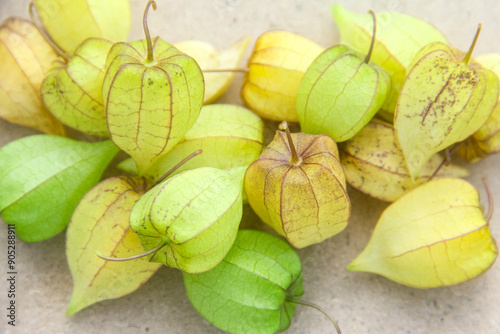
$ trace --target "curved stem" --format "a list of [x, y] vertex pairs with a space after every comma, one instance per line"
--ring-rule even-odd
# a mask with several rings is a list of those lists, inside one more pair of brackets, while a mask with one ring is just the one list
[[488, 200], [488, 211], [485, 218], [488, 224], [489, 224], [492, 218], [494, 210], [494, 205], [492, 195], [486, 179], [484, 176], [482, 179], [487, 192]]
[[448, 166], [451, 162], [451, 151], [448, 146], [445, 150], [445, 161], [446, 159], [445, 165]]
[[104, 260], [111, 261], [119, 262], [132, 260], [144, 257], [152, 254], [155, 253], [167, 244], [163, 242], [159, 244], [159, 245], [152, 249], [148, 251], [141, 254], [136, 255], [124, 258], [114, 258], [105, 256], [98, 252], [95, 252], [97, 256]]
[[196, 156], [202, 153], [204, 151], [201, 149], [198, 150], [192, 153], [186, 157], [178, 163], [168, 171], [162, 176], [158, 179], [156, 181], [153, 186], [153, 187], [162, 182], [163, 181], [174, 172], [184, 164], [191, 159]]
[[478, 30], [477, 28], [476, 34], [470, 48], [469, 49], [467, 53], [462, 62], [466, 64], [467, 65], [471, 57], [477, 41], [481, 30], [482, 29], [482, 25], [480, 22], [478, 25]]
[[147, 57], [146, 62], [148, 63], [153, 62], [153, 48], [151, 39], [148, 27], [147, 21], [149, 9], [152, 6], [155, 11], [157, 7], [155, 0], [149, 0], [147, 4], [144, 12], [143, 21], [143, 26], [147, 43]]
[[283, 121], [279, 126], [279, 130], [285, 130], [292, 156], [290, 160], [290, 163], [294, 166], [295, 166], [299, 165], [302, 161], [302, 160], [298, 155], [295, 148], [289, 129], [287, 121]]
[[372, 38], [368, 53], [365, 58], [364, 62], [368, 64], [370, 60], [373, 50], [376, 37], [376, 16], [374, 11], [370, 9], [369, 12], [372, 16], [373, 20], [373, 31]]
[[29, 3], [29, 14], [32, 21], [34, 25], [45, 40], [56, 52], [62, 58], [67, 62], [70, 57], [52, 38], [44, 26], [40, 19], [37, 8], [33, 1]]
[[302, 300], [290, 298], [286, 298], [286, 301], [305, 306], [311, 307], [319, 311], [325, 315], [333, 324], [335, 327], [338, 334], [341, 334], [341, 331], [338, 325], [332, 317], [324, 310], [320, 307], [312, 303], [307, 302]]
[[427, 181], [428, 182], [432, 180], [438, 173], [442, 168], [444, 165], [448, 165], [450, 163], [451, 157], [458, 149], [462, 142], [459, 142], [455, 144], [455, 145], [451, 150], [447, 151], [445, 157], [438, 167], [437, 167], [433, 173], [429, 178]]

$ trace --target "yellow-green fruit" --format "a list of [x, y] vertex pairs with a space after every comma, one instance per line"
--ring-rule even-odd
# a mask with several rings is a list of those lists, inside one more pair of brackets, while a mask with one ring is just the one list
[[69, 222], [72, 214], [82, 196], [98, 182], [102, 174], [119, 150], [110, 140], [92, 143], [77, 141], [63, 137], [50, 135], [36, 135], [22, 138], [3, 146], [0, 150], [0, 211], [3, 221], [10, 224], [15, 224], [17, 238], [27, 242], [36, 242], [48, 239], [65, 229]]
[[12, 123], [34, 128], [49, 134], [64, 135], [65, 131], [62, 125], [43, 105], [40, 94], [40, 86], [52, 62], [57, 56], [55, 52], [39, 33], [32, 23], [23, 19], [13, 17], [5, 20], [0, 26], [0, 117]]
[[106, 57], [112, 45], [110, 41], [98, 38], [91, 38], [86, 40], [81, 44], [66, 64], [61, 60], [55, 61], [42, 84], [41, 90], [43, 102], [53, 115], [66, 125], [88, 134], [100, 136], [109, 136], [106, 121], [106, 116], [102, 99], [102, 85], [105, 73]]
[[[373, 62], [384, 68], [390, 74], [392, 83], [390, 92], [381, 110], [384, 119], [392, 123], [399, 93], [415, 54], [423, 47], [429, 43], [438, 41], [447, 42], [446, 38], [440, 31], [430, 24], [418, 18], [398, 12], [383, 12], [378, 15], [377, 35], [372, 58]], [[332, 13], [340, 31], [340, 43], [348, 45], [359, 52], [367, 52], [372, 36], [372, 18], [370, 14], [352, 12], [344, 8], [342, 4], [332, 6]]]
[[478, 34], [471, 48], [464, 58], [462, 52], [443, 43], [432, 43], [423, 48], [417, 55], [402, 87], [395, 114], [394, 124], [397, 137], [406, 160], [412, 179], [416, 179], [427, 161], [433, 154], [467, 138], [478, 130], [485, 123], [492, 113], [497, 102], [499, 91], [499, 79], [495, 73], [482, 67], [474, 62], [468, 63]]
[[110, 136], [114, 143], [133, 158], [141, 175], [155, 161], [170, 150], [181, 140], [197, 119], [203, 102], [204, 83], [201, 71], [195, 60], [159, 38], [155, 38], [149, 49], [146, 40], [114, 44], [107, 57], [107, 72], [104, 80], [102, 93]]
[[[226, 91], [236, 72], [216, 72], [218, 70], [226, 70], [238, 67], [249, 42], [251, 38], [246, 38], [241, 41], [224, 50], [219, 50], [210, 44], [200, 41], [193, 40], [185, 41], [174, 44], [176, 48], [194, 58], [200, 67], [204, 72], [205, 87], [204, 104], [209, 104], [213, 102], [221, 96]], [[214, 70], [215, 72], [208, 72]]]
[[82, 309], [102, 300], [118, 298], [136, 290], [152, 276], [159, 268], [161, 264], [149, 262], [147, 258], [139, 258], [134, 260], [122, 262], [107, 261], [97, 256], [96, 253], [116, 257], [125, 257], [144, 252], [138, 236], [129, 227], [129, 218], [132, 207], [141, 196], [145, 193], [147, 185], [144, 179], [123, 177], [113, 177], [103, 181], [88, 191], [80, 201], [73, 214], [66, 233], [66, 256], [73, 279], [73, 291], [67, 310], [67, 315], [72, 315]]
[[342, 231], [347, 225], [350, 215], [350, 203], [345, 187], [345, 176], [338, 158], [337, 144], [328, 136], [324, 135], [317, 136], [300, 133], [291, 134], [291, 138], [287, 139], [284, 132], [278, 131], [274, 139], [263, 151], [260, 157], [248, 167], [244, 180], [245, 188], [249, 204], [262, 220], [290, 242], [295, 248], [302, 248], [312, 244], [320, 242]]
[[471, 162], [476, 162], [483, 158], [492, 154], [500, 152], [500, 102], [499, 102], [485, 124], [476, 132], [461, 143], [457, 151], [459, 155]]
[[[471, 136], [461, 143], [457, 151], [458, 154], [471, 162], [477, 162], [482, 158], [492, 154], [500, 152], [500, 95], [499, 97], [499, 101], [491, 115], [483, 126]], [[500, 54], [487, 54], [476, 57], [475, 60], [483, 66], [493, 71], [500, 77]]]
[[315, 43], [304, 37], [289, 32], [276, 30], [267, 32], [261, 35], [256, 42], [255, 47], [248, 62], [249, 71], [244, 80], [241, 91], [242, 98], [248, 107], [262, 117], [272, 120], [298, 122], [298, 117], [296, 111], [296, 97], [298, 88], [304, 74], [311, 63], [324, 49]]
[[369, 122], [381, 107], [390, 91], [391, 79], [388, 73], [380, 66], [368, 63], [362, 54], [344, 45], [338, 45], [328, 49], [315, 59], [306, 72], [300, 84], [297, 96], [297, 109], [302, 131], [313, 134], [325, 134], [330, 136], [337, 142], [345, 141], [351, 138]]
[[277, 237], [263, 232], [252, 230], [240, 230], [233, 246], [222, 262], [211, 270], [201, 274], [194, 275], [184, 274], [184, 281], [187, 295], [192, 305], [206, 320], [226, 333], [253, 333], [266, 334], [282, 332], [289, 328], [297, 303], [295, 301], [300, 299], [304, 292], [302, 284], [302, 276], [300, 258], [289, 244]]
[[[444, 158], [435, 153], [424, 166], [420, 175], [414, 182], [411, 178], [402, 152], [398, 146], [392, 125], [376, 120], [372, 120], [355, 136], [340, 147], [340, 160], [344, 168], [347, 182], [355, 188], [376, 198], [393, 202], [410, 190], [428, 181], [441, 164]], [[465, 177], [469, 175], [467, 169], [453, 164], [443, 166], [435, 177]]]
[[426, 288], [448, 286], [469, 280], [483, 273], [491, 267], [497, 257], [498, 251], [495, 240], [491, 236], [489, 225], [482, 211], [477, 190], [469, 183], [461, 179], [443, 178], [426, 183], [416, 188], [389, 206], [380, 217], [369, 243], [361, 254], [347, 266], [347, 270], [371, 272], [384, 276], [398, 283], [417, 288]]
[[150, 262], [159, 262], [171, 267], [179, 269], [186, 273], [198, 273], [206, 271], [216, 266], [224, 257], [230, 249], [235, 239], [242, 216], [242, 192], [244, 167], [232, 172], [208, 167], [203, 167], [181, 173], [168, 179], [154, 187], [138, 200], [130, 213], [130, 228], [138, 234], [141, 243], [146, 251], [158, 248], [150, 257]]
[[34, 5], [36, 8], [44, 27], [47, 31], [52, 39], [61, 49], [70, 54], [74, 52], [78, 45], [88, 38], [93, 37], [101, 37], [116, 42], [126, 40], [130, 27], [130, 4], [128, 0], [35, 0]]
[[[226, 169], [241, 166], [247, 166], [258, 158], [262, 150], [263, 144], [263, 123], [259, 116], [247, 109], [236, 105], [212, 104], [203, 107], [196, 122], [188, 131], [183, 139], [170, 151], [158, 159], [147, 171], [144, 176], [151, 180], [157, 180], [184, 158], [199, 149], [203, 150], [202, 154], [197, 155], [178, 168], [172, 175], [178, 174], [183, 171], [203, 167], [212, 167], [222, 169]], [[128, 172], [138, 174], [137, 167], [131, 158], [120, 163], [118, 167]]]

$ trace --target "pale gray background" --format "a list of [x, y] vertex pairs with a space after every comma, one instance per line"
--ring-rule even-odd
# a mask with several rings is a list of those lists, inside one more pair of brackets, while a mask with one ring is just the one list
[[[387, 204], [369, 197], [350, 188], [353, 213], [348, 229], [323, 243], [298, 251], [303, 263], [305, 299], [323, 307], [337, 319], [344, 333], [499, 333], [500, 269], [498, 263], [483, 277], [453, 287], [422, 290], [405, 287], [378, 276], [364, 273], [348, 273], [343, 269], [365, 246], [379, 216]], [[98, 303], [70, 317], [65, 315], [65, 309], [71, 295], [72, 283], [64, 252], [64, 233], [44, 242], [33, 244], [18, 243], [17, 328], [6, 327], [6, 225], [0, 225], [0, 317], [0, 333], [216, 333], [220, 332], [196, 313], [187, 300], [180, 271], [164, 267], [136, 292], [122, 298]], [[153, 36], [159, 34], [170, 43], [194, 38], [211, 43], [220, 48], [225, 48], [243, 36], [252, 36], [252, 42], [247, 52], [246, 59], [256, 38], [269, 29], [284, 29], [301, 34], [327, 48], [339, 41], [339, 33], [330, 14], [329, 6], [337, 1], [331, 0], [314, 1], [216, 0], [171, 1], [157, 0], [158, 10], [150, 15], [150, 28]], [[500, 2], [496, 0], [450, 1], [344, 0], [346, 8], [360, 12], [392, 10], [415, 15], [432, 23], [443, 31], [453, 45], [462, 49], [468, 49], [479, 21], [483, 23], [483, 30], [474, 54], [500, 52]], [[299, 306], [288, 333], [322, 333], [333, 332], [332, 326], [323, 315], [314, 310]], [[470, 167], [473, 175], [468, 179], [478, 188], [486, 205], [485, 192], [481, 182], [481, 176], [487, 177], [495, 199], [500, 202], [498, 167], [500, 163], [500, 154]], [[0, 20], [13, 15], [27, 17], [27, 0], [0, 0]], [[37, 132], [26, 128], [12, 125], [0, 120], [0, 146], [10, 141]], [[145, 1], [132, 0], [133, 24], [130, 39], [142, 38], [141, 17]], [[230, 89], [218, 102], [241, 104], [239, 92], [242, 77], [238, 74]], [[500, 209], [491, 222], [493, 235], [500, 240]]]

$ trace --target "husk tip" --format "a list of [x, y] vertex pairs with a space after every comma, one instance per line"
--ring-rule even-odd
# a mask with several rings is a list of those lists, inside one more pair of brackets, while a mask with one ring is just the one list
[[356, 263], [357, 259], [355, 259], [345, 267], [346, 270], [350, 272], [355, 271], [363, 271], [361, 270], [360, 270], [360, 266]]
[[345, 11], [345, 9], [342, 3], [336, 3], [338, 4], [331, 5], [330, 8], [331, 12], [333, 16], [339, 15], [344, 9]]
[[81, 305], [72, 295], [72, 297], [66, 309], [66, 314], [67, 316], [71, 316], [75, 314], [84, 308], [86, 306], [81, 306]]

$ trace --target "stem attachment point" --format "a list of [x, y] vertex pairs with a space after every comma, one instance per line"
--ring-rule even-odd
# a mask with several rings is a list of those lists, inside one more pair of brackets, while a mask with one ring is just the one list
[[147, 43], [147, 55], [146, 64], [150, 64], [154, 61], [153, 56], [153, 48], [149, 30], [148, 27], [147, 21], [149, 9], [152, 6], [155, 11], [157, 8], [156, 2], [153, 0], [149, 0], [146, 6], [143, 17], [143, 26]]
[[474, 39], [467, 53], [462, 62], [468, 65], [468, 63], [471, 57], [476, 44], [480, 33], [482, 28], [482, 24], [480, 23], [479, 22], [478, 27]]
[[290, 159], [290, 164], [294, 166], [298, 166], [302, 163], [302, 159], [298, 155], [290, 133], [287, 121], [283, 121], [279, 126], [279, 130], [285, 131], [288, 141], [292, 157]]

